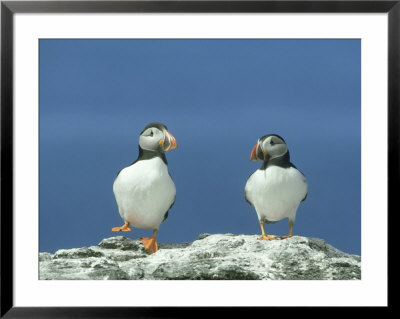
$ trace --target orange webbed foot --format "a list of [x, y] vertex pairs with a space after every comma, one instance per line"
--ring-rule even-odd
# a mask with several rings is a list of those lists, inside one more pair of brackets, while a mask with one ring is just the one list
[[155, 253], [158, 249], [158, 247], [156, 239], [153, 237], [149, 238], [140, 238], [144, 246], [144, 247], [149, 254], [151, 254]]
[[261, 236], [257, 239], [264, 240], [275, 240], [277, 237], [273, 235], [266, 235], [266, 234]]
[[132, 231], [132, 229], [128, 227], [129, 225], [128, 221], [127, 223], [126, 221], [125, 224], [123, 226], [119, 227], [114, 227], [110, 230], [114, 232], [125, 231]]

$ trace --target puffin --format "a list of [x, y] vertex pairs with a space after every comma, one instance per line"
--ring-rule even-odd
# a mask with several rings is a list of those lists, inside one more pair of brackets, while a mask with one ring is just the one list
[[262, 235], [258, 239], [267, 240], [273, 240], [277, 238], [276, 236], [265, 234], [264, 223], [274, 223], [288, 217], [289, 225], [289, 231], [288, 235], [280, 236], [281, 240], [293, 236], [293, 227], [295, 220], [297, 210], [301, 202], [306, 199], [308, 192], [308, 186], [306, 178], [302, 172], [290, 161], [290, 154], [286, 142], [281, 136], [274, 134], [268, 134], [258, 139], [257, 144], [253, 147], [250, 157], [250, 161], [262, 161], [261, 167], [250, 175], [245, 185], [245, 199], [249, 204], [253, 206], [257, 214], [261, 229]]
[[120, 170], [113, 184], [113, 190], [120, 215], [124, 222], [124, 226], [111, 228], [112, 232], [127, 231], [133, 230], [128, 226], [145, 229], [153, 229], [152, 237], [146, 238], [140, 238], [146, 250], [150, 254], [155, 253], [158, 249], [156, 235], [161, 223], [167, 219], [169, 211], [175, 202], [176, 194], [176, 188], [168, 169], [168, 164], [165, 153], [169, 151], [177, 148], [177, 141], [164, 124], [157, 122], [152, 122], [147, 125], [140, 134], [139, 139], [139, 154], [137, 159], [130, 165]]

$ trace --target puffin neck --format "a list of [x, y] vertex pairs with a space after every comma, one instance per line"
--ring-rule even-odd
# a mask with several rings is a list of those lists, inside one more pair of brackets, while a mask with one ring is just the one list
[[138, 157], [136, 161], [131, 164], [133, 164], [139, 161], [140, 160], [146, 160], [151, 159], [157, 157], [161, 158], [166, 165], [168, 165], [168, 163], [164, 152], [158, 151], [152, 151], [144, 149], [142, 149], [139, 145], [139, 153]]
[[292, 167], [292, 165], [290, 161], [290, 155], [288, 150], [284, 155], [271, 159], [268, 157], [265, 159], [260, 169], [263, 170], [271, 166], [278, 166], [283, 168], [287, 168]]

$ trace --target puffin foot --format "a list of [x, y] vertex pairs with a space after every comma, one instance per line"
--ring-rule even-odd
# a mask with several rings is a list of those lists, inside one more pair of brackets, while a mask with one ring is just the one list
[[143, 237], [139, 239], [143, 242], [144, 247], [149, 254], [153, 254], [154, 253], [158, 250], [158, 246], [157, 243], [156, 238], [153, 237], [149, 238], [143, 238]]
[[125, 224], [123, 226], [119, 227], [115, 227], [110, 230], [114, 232], [125, 231], [132, 231], [132, 229], [127, 226], [129, 226], [129, 222], [125, 222]]
[[275, 240], [277, 237], [273, 235], [268, 235], [266, 234], [261, 236], [257, 239], [262, 240]]
[[282, 239], [286, 239], [292, 237], [293, 231], [293, 226], [294, 222], [290, 220], [289, 221], [289, 231], [288, 235], [282, 236], [279, 237]]

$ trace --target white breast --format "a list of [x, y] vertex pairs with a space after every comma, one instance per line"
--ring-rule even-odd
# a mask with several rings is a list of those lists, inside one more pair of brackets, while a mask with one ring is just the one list
[[308, 186], [305, 177], [296, 169], [292, 167], [288, 168], [283, 168], [276, 166], [271, 166], [264, 170], [258, 170], [250, 176], [245, 187], [245, 192], [248, 199], [254, 206], [260, 220], [277, 221], [287, 217], [293, 221], [295, 220], [297, 208], [306, 195]]
[[164, 218], [165, 214], [169, 209], [175, 199], [176, 189], [174, 184], [168, 172], [167, 165], [158, 157], [147, 160], [141, 160], [130, 166], [125, 168], [120, 172], [113, 185], [113, 189], [121, 217], [124, 221], [128, 221], [133, 227], [142, 228], [158, 229]]

